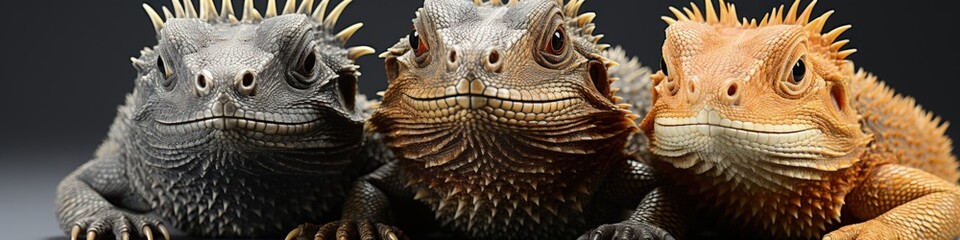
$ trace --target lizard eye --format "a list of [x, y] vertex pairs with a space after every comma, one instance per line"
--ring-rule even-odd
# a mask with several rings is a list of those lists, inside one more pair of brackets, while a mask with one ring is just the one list
[[802, 59], [799, 59], [794, 65], [792, 69], [792, 73], [790, 81], [796, 84], [798, 84], [803, 81], [804, 78], [806, 73], [806, 68], [804, 63]]
[[544, 52], [548, 53], [552, 55], [558, 55], [562, 54], [565, 48], [566, 44], [566, 37], [564, 32], [562, 26], [559, 26], [550, 36], [550, 38], [545, 47]]
[[312, 75], [316, 62], [316, 55], [315, 53], [311, 51], [303, 60], [301, 64], [301, 66], [298, 72], [299, 73], [303, 76], [307, 77], [308, 76]]
[[316, 80], [313, 76], [316, 75], [315, 71], [317, 63], [317, 53], [311, 49], [311, 50], [304, 55], [297, 66], [290, 74], [295, 81], [287, 81], [294, 87], [300, 89], [304, 89], [308, 87], [312, 83]]
[[784, 76], [780, 82], [779, 87], [779, 91], [786, 96], [791, 97], [797, 97], [803, 94], [808, 86], [811, 85], [809, 79], [806, 79], [808, 75], [806, 65], [802, 56], [784, 73]]
[[429, 47], [420, 37], [418, 32], [415, 28], [409, 35], [409, 39], [408, 40], [411, 45], [412, 49], [416, 50], [415, 51], [415, 56], [419, 57], [423, 55], [425, 53], [429, 51]]

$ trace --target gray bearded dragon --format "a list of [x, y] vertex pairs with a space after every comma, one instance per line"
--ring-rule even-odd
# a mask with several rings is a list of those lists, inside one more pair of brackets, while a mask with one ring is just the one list
[[[634, 121], [637, 117], [623, 105], [611, 83], [621, 77], [630, 79], [622, 89], [640, 92], [649, 84], [647, 71], [633, 61], [614, 70], [612, 58], [625, 59], [622, 51], [604, 52], [608, 45], [597, 43], [602, 36], [594, 34], [593, 13], [578, 14], [583, 0], [566, 2], [550, 0], [489, 1], [426, 0], [413, 22], [414, 31], [383, 54], [389, 84], [381, 105], [369, 121], [398, 160], [387, 164], [355, 184], [344, 206], [343, 220], [320, 226], [306, 224], [292, 231], [287, 238], [328, 239], [399, 239], [407, 237], [397, 227], [442, 225], [454, 235], [474, 239], [571, 239], [604, 222], [620, 221], [626, 210], [642, 205], [645, 212], [634, 228], [621, 231], [600, 231], [597, 235], [614, 234], [648, 237], [667, 237], [667, 232], [679, 234], [680, 219], [670, 211], [670, 204], [658, 188], [653, 169], [624, 155], [624, 143], [639, 130]], [[411, 202], [426, 206], [419, 212], [410, 206]]]
[[56, 201], [59, 224], [73, 239], [86, 235], [87, 240], [113, 236], [119, 239], [143, 237], [153, 239], [155, 234], [170, 238], [165, 222], [195, 236], [220, 237], [274, 236], [302, 222], [326, 219], [338, 211], [350, 182], [372, 167], [369, 161], [355, 160], [363, 144], [363, 122], [368, 106], [364, 97], [356, 95], [357, 67], [352, 60], [374, 51], [368, 47], [343, 48], [344, 43], [363, 25], [358, 23], [335, 34], [331, 32], [349, 0], [341, 2], [328, 13], [326, 0], [314, 11], [313, 0], [306, 0], [299, 7], [291, 0], [278, 12], [275, 0], [270, 1], [262, 16], [249, 0], [244, 3], [242, 15], [235, 15], [231, 1], [225, 0], [219, 13], [211, 0], [202, 0], [198, 9], [188, 0], [173, 3], [173, 11], [162, 7], [165, 22], [152, 7], [143, 4], [157, 32], [158, 45], [142, 50], [140, 58], [132, 58], [133, 65], [138, 71], [135, 87], [119, 110], [107, 137], [93, 159], [65, 178], [58, 187]]

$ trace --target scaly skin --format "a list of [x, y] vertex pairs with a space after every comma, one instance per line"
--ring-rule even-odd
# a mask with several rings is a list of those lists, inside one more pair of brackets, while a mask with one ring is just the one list
[[834, 41], [849, 25], [821, 34], [825, 22], [833, 11], [811, 20], [812, 4], [800, 11], [798, 0], [789, 9], [781, 7], [759, 21], [739, 22], [734, 6], [720, 2], [719, 17], [708, 0], [703, 14], [696, 5], [682, 11], [671, 8], [677, 19], [663, 17], [669, 23], [663, 48], [664, 66], [652, 79], [655, 85], [654, 106], [640, 126], [650, 138], [650, 151], [666, 163], [664, 169], [702, 201], [708, 210], [721, 213], [722, 221], [741, 226], [747, 235], [782, 238], [814, 238], [828, 232], [825, 239], [944, 239], [960, 236], [960, 188], [956, 183], [960, 177], [949, 139], [944, 134], [947, 125], [920, 108], [911, 98], [898, 95], [863, 70], [855, 71], [852, 62], [845, 59], [854, 50], [839, 50], [847, 41]]
[[119, 110], [106, 140], [97, 151], [95, 158], [65, 178], [58, 187], [56, 202], [60, 227], [74, 239], [84, 236], [88, 239], [107, 238], [125, 239], [142, 237], [153, 239], [155, 233], [170, 238], [164, 221], [192, 235], [211, 237], [240, 237], [275, 236], [299, 223], [333, 218], [330, 213], [338, 211], [350, 183], [362, 174], [375, 168], [371, 162], [355, 160], [363, 144], [363, 124], [365, 109], [369, 107], [364, 97], [356, 95], [357, 67], [352, 60], [373, 50], [368, 47], [342, 49], [342, 45], [360, 26], [356, 25], [336, 35], [329, 33], [347, 2], [342, 3], [325, 18], [312, 12], [312, 1], [306, 1], [297, 12], [291, 1], [282, 15], [278, 16], [273, 0], [263, 18], [248, 0], [240, 21], [234, 14], [229, 0], [219, 14], [211, 0], [201, 1], [198, 14], [190, 0], [182, 3], [175, 2], [173, 13], [164, 7], [165, 22], [152, 7], [144, 5], [157, 31], [158, 45], [141, 51], [141, 57], [131, 59], [138, 72], [134, 89]]
[[[370, 119], [371, 124], [398, 159], [355, 184], [346, 203], [343, 219], [320, 227], [306, 225], [293, 231], [289, 237], [397, 239], [406, 237], [393, 225], [413, 221], [412, 216], [435, 216], [412, 225], [443, 225], [449, 232], [462, 238], [479, 239], [572, 239], [598, 224], [623, 220], [625, 213], [645, 200], [644, 205], [656, 210], [671, 205], [653, 189], [657, 185], [652, 168], [624, 155], [624, 144], [637, 130], [633, 121], [638, 117], [619, 105], [610, 84], [618, 75], [638, 80], [628, 82], [647, 86], [647, 71], [634, 62], [608, 76], [608, 68], [614, 65], [602, 52], [608, 46], [596, 44], [600, 37], [593, 35], [592, 13], [577, 15], [581, 1], [562, 2], [549, 0], [500, 1], [484, 2], [426, 0], [414, 21], [414, 32], [384, 53], [389, 84], [381, 105]], [[679, 225], [674, 221], [657, 221], [656, 217], [673, 216], [664, 214], [637, 222], [632, 231], [639, 236], [669, 237], [665, 229], [679, 235]], [[410, 208], [403, 203], [416, 199], [431, 212], [399, 215], [393, 213]], [[665, 224], [652, 225], [646, 221]]]

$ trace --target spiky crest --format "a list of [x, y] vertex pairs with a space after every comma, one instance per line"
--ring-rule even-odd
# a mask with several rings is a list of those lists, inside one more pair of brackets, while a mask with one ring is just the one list
[[754, 29], [778, 25], [795, 25], [803, 27], [807, 32], [810, 43], [820, 47], [815, 49], [825, 56], [838, 61], [843, 61], [850, 55], [856, 52], [856, 49], [839, 50], [850, 40], [837, 40], [838, 36], [851, 27], [850, 25], [843, 25], [825, 33], [821, 33], [827, 19], [835, 12], [831, 9], [818, 17], [811, 19], [812, 11], [818, 0], [811, 1], [800, 13], [800, 0], [795, 0], [789, 9], [783, 5], [773, 9], [758, 22], [755, 18], [746, 18], [738, 19], [738, 15], [734, 4], [719, 0], [719, 11], [715, 11], [712, 0], [704, 0], [705, 12], [701, 12], [697, 5], [692, 2], [690, 7], [684, 7], [681, 11], [671, 6], [669, 9], [675, 17], [665, 16], [660, 17], [670, 26], [679, 21], [689, 21], [703, 23], [718, 27], [733, 27], [747, 29]]
[[[218, 12], [213, 0], [200, 0], [199, 14], [195, 8], [191, 0], [183, 0], [182, 4], [176, 0], [172, 0], [174, 11], [169, 11], [166, 7], [162, 7], [163, 13], [166, 19], [161, 18], [157, 11], [152, 7], [145, 3], [142, 6], [148, 15], [155, 30], [158, 34], [165, 26], [166, 21], [175, 18], [197, 18], [209, 23], [224, 24], [256, 24], [267, 18], [278, 16], [276, 6], [276, 0], [269, 0], [265, 13], [265, 17], [253, 6], [253, 0], [245, 0], [243, 5], [242, 18], [238, 20], [234, 12], [231, 0], [221, 0], [221, 11]], [[329, 0], [322, 0], [317, 8], [313, 10], [313, 0], [304, 0], [295, 12], [296, 0], [288, 0], [281, 15], [288, 14], [303, 14], [309, 17], [316, 28], [327, 33], [331, 33], [344, 10], [353, 0], [345, 0], [341, 2], [328, 13], [325, 12]], [[363, 26], [362, 22], [351, 25], [333, 36], [344, 44]], [[367, 46], [357, 46], [348, 48], [348, 58], [352, 60], [375, 52], [374, 48]]]

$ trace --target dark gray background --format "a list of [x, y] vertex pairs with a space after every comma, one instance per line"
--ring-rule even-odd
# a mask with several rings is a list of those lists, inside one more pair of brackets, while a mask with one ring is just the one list
[[[56, 185], [62, 177], [87, 160], [103, 138], [119, 104], [132, 88], [135, 73], [127, 58], [137, 56], [141, 48], [155, 44], [154, 32], [138, 1], [0, 1], [2, 32], [0, 47], [3, 53], [0, 65], [0, 128], [0, 210], [0, 235], [5, 239], [63, 239], [53, 215], [53, 197]], [[916, 97], [920, 104], [947, 120], [959, 121], [955, 88], [958, 48], [955, 40], [946, 35], [956, 31], [954, 10], [948, 7], [931, 7], [921, 2], [877, 1], [822, 1], [814, 12], [818, 14], [834, 8], [837, 12], [827, 24], [827, 29], [849, 23], [855, 26], [842, 36], [853, 40], [848, 46], [861, 50], [851, 57], [858, 65], [875, 73], [901, 93]], [[657, 66], [665, 24], [658, 17], [669, 12], [666, 6], [686, 6], [688, 1], [629, 1], [589, 0], [582, 9], [597, 12], [597, 32], [606, 34], [605, 42], [622, 45], [648, 65]], [[355, 0], [340, 21], [341, 28], [362, 20], [366, 24], [350, 43], [372, 45], [379, 53], [410, 31], [410, 20], [422, 2], [409, 0]], [[362, 92], [369, 95], [385, 88], [382, 60], [368, 55], [359, 61], [363, 75], [359, 84]], [[783, 1], [743, 0], [735, 1], [741, 16], [762, 17], [763, 13]], [[147, 0], [154, 7], [169, 1]], [[950, 128], [949, 135], [960, 136], [956, 128]], [[241, 0], [234, 0], [235, 8], [240, 10]], [[266, 1], [258, 1], [257, 5], [262, 7]]]

